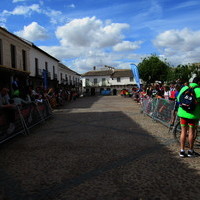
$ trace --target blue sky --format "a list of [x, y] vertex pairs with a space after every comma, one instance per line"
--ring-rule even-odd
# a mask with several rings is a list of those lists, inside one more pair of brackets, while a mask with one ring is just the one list
[[194, 0], [189, 1], [181, 0], [112, 0], [42, 0], [0, 0], [0, 26], [4, 27], [9, 31], [32, 42], [36, 45], [61, 61], [61, 62], [77, 72], [82, 73], [91, 70], [93, 66], [101, 67], [104, 65], [109, 65], [118, 68], [130, 68], [130, 63], [138, 64], [144, 58], [156, 53], [161, 59], [165, 59], [173, 66], [180, 64], [184, 64], [200, 62], [200, 0]]

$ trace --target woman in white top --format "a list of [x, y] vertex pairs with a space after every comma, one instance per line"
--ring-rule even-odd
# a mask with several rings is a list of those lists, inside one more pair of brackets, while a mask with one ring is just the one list
[[169, 99], [170, 95], [170, 87], [166, 85], [165, 87], [164, 85], [164, 97], [165, 99]]

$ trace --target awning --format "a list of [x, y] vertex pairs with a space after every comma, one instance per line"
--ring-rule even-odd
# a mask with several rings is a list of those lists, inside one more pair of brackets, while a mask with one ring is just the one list
[[29, 76], [30, 72], [29, 71], [25, 71], [20, 69], [13, 68], [6, 66], [0, 65], [0, 72], [8, 72], [14, 75], [20, 75]]

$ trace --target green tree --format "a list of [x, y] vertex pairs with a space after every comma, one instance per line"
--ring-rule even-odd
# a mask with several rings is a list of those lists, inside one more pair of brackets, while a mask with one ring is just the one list
[[174, 72], [174, 76], [182, 82], [185, 83], [183, 82], [188, 82], [190, 77], [191, 77], [191, 72], [192, 72], [191, 68], [187, 65], [179, 65], [175, 68]]
[[192, 74], [196, 74], [196, 76], [200, 77], [200, 64], [196, 65], [194, 64], [189, 68], [191, 68]]
[[170, 67], [167, 79], [167, 82], [172, 82], [176, 80], [178, 80], [183, 83], [186, 82], [188, 82], [190, 78], [191, 78], [193, 74], [196, 74], [196, 76], [200, 76], [200, 67], [197, 65], [179, 65], [176, 67]]
[[165, 61], [160, 60], [158, 56], [154, 55], [150, 55], [152, 56], [143, 59], [141, 63], [138, 64], [138, 69], [141, 79], [149, 83], [155, 82], [157, 80], [161, 81], [165, 81], [167, 80], [167, 76], [170, 69], [169, 64]]

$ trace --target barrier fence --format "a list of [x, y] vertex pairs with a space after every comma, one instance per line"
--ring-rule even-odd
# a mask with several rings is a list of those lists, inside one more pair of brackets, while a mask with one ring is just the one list
[[[53, 115], [52, 110], [48, 100], [44, 100], [43, 102], [34, 103], [34, 102], [20, 106], [16, 106], [12, 112], [8, 112], [10, 110], [0, 109], [0, 143], [2, 143], [22, 133], [25, 134], [29, 134], [29, 130], [36, 125], [43, 122], [44, 121], [51, 116]], [[9, 116], [7, 116], [11, 114], [15, 115], [14, 116], [14, 122], [10, 124]], [[12, 127], [9, 126], [12, 125]]]
[[175, 102], [170, 100], [159, 98], [158, 99], [154, 98], [145, 98], [141, 99], [141, 111], [145, 114], [151, 117], [153, 120], [158, 121], [165, 125], [169, 127], [171, 122], [172, 117], [174, 108], [175, 106]]

